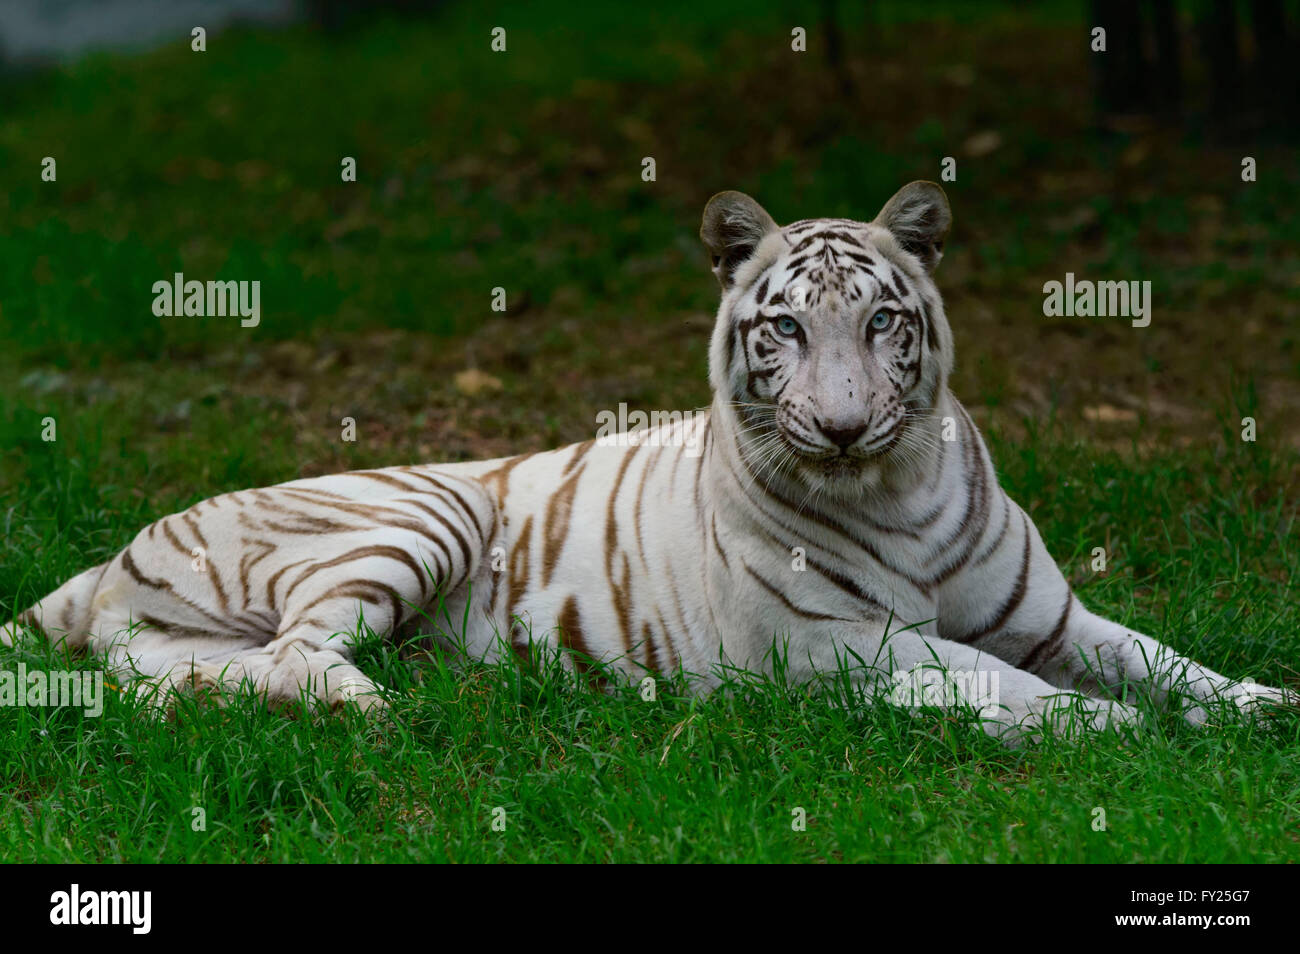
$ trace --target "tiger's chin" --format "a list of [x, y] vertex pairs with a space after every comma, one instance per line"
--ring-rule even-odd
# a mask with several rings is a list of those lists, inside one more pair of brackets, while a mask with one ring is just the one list
[[902, 432], [900, 427], [890, 438], [869, 450], [854, 449], [847, 453], [811, 456], [800, 455], [797, 470], [808, 486], [828, 495], [850, 497], [857, 497], [865, 490], [871, 490], [880, 486], [893, 463], [892, 451], [898, 446]]
[[856, 497], [866, 488], [878, 486], [881, 479], [881, 464], [879, 460], [840, 455], [827, 459], [808, 462], [803, 469], [807, 483], [820, 492], [834, 497]]

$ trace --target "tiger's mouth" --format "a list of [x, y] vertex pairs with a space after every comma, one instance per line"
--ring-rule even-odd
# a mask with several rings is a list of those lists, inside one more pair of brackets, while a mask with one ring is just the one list
[[901, 417], [888, 431], [866, 446], [853, 445], [847, 448], [810, 447], [806, 442], [783, 428], [783, 436], [786, 443], [800, 461], [807, 464], [823, 465], [834, 468], [840, 468], [877, 462], [891, 452], [903, 438], [905, 423]]

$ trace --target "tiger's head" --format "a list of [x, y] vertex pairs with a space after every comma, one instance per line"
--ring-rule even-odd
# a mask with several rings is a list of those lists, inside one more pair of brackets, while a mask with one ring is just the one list
[[933, 440], [923, 428], [946, 386], [953, 359], [952, 336], [931, 273], [939, 261], [951, 218], [947, 197], [937, 183], [916, 181], [902, 188], [870, 223], [841, 219], [807, 219], [782, 227], [751, 197], [735, 191], [719, 193], [707, 204], [700, 233], [723, 291], [710, 352], [710, 380], [717, 400], [740, 426], [740, 443], [751, 468], [769, 477], [780, 473], [818, 490], [854, 492], [875, 485], [907, 463], [916, 463]]

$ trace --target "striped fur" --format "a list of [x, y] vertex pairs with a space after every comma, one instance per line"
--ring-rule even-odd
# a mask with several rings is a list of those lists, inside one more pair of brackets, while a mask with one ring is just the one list
[[999, 673], [1001, 710], [988, 729], [1034, 726], [1070, 705], [1094, 728], [1130, 720], [1134, 712], [1102, 691], [1132, 679], [1162, 698], [1176, 688], [1198, 700], [1251, 697], [1248, 688], [1184, 659], [1150, 638], [1093, 614], [1072, 594], [1026, 513], [1003, 492], [978, 429], [946, 386], [953, 362], [952, 335], [932, 276], [949, 222], [948, 202], [936, 185], [916, 182], [900, 191], [873, 222], [815, 218], [780, 228], [751, 198], [731, 192], [713, 198], [701, 231], [724, 291], [710, 350], [711, 411], [662, 428], [653, 439], [610, 446], [595, 440], [557, 450], [491, 461], [359, 471], [218, 496], [149, 526], [114, 559], [73, 579], [17, 619], [18, 625], [102, 653], [116, 669], [168, 686], [184, 683], [251, 688], [281, 699], [306, 691], [330, 703], [379, 704], [379, 689], [351, 663], [350, 638], [361, 615], [370, 629], [400, 634], [429, 629], [428, 616], [471, 658], [528, 652], [529, 639], [560, 652], [581, 671], [596, 659], [635, 675], [685, 670], [705, 689], [719, 683], [719, 664], [771, 672], [774, 641], [784, 641], [787, 672], [810, 680], [850, 659], [863, 686], [887, 687], [892, 673], [928, 665]]

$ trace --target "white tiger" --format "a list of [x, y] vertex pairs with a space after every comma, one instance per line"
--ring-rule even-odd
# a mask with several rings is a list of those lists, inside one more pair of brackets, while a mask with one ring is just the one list
[[596, 442], [492, 461], [361, 471], [224, 494], [151, 524], [112, 560], [69, 581], [10, 625], [6, 642], [23, 626], [104, 655], [115, 669], [158, 685], [204, 684], [292, 699], [304, 691], [327, 703], [381, 704], [382, 690], [352, 664], [350, 638], [361, 616], [374, 632], [426, 633], [434, 613], [445, 640], [473, 658], [493, 658], [506, 644], [525, 655], [532, 639], [584, 671], [593, 659], [635, 676], [684, 670], [704, 689], [720, 683], [720, 664], [771, 673], [779, 647], [790, 678], [809, 680], [846, 665], [865, 692], [899, 687], [902, 674], [996, 673], [996, 697], [967, 698], [991, 732], [1032, 729], [1067, 714], [1093, 729], [1128, 722], [1136, 713], [1105, 690], [1131, 680], [1163, 699], [1176, 689], [1192, 700], [1281, 698], [1283, 693], [1213, 673], [1149, 638], [1093, 614], [1074, 597], [1025, 512], [1002, 492], [979, 432], [947, 386], [954, 344], [932, 274], [951, 220], [947, 198], [934, 183], [915, 182], [898, 191], [872, 222], [814, 218], [780, 228], [753, 199], [733, 191], [709, 201], [700, 231], [723, 291], [708, 362], [714, 398], [710, 412], [622, 442]]

